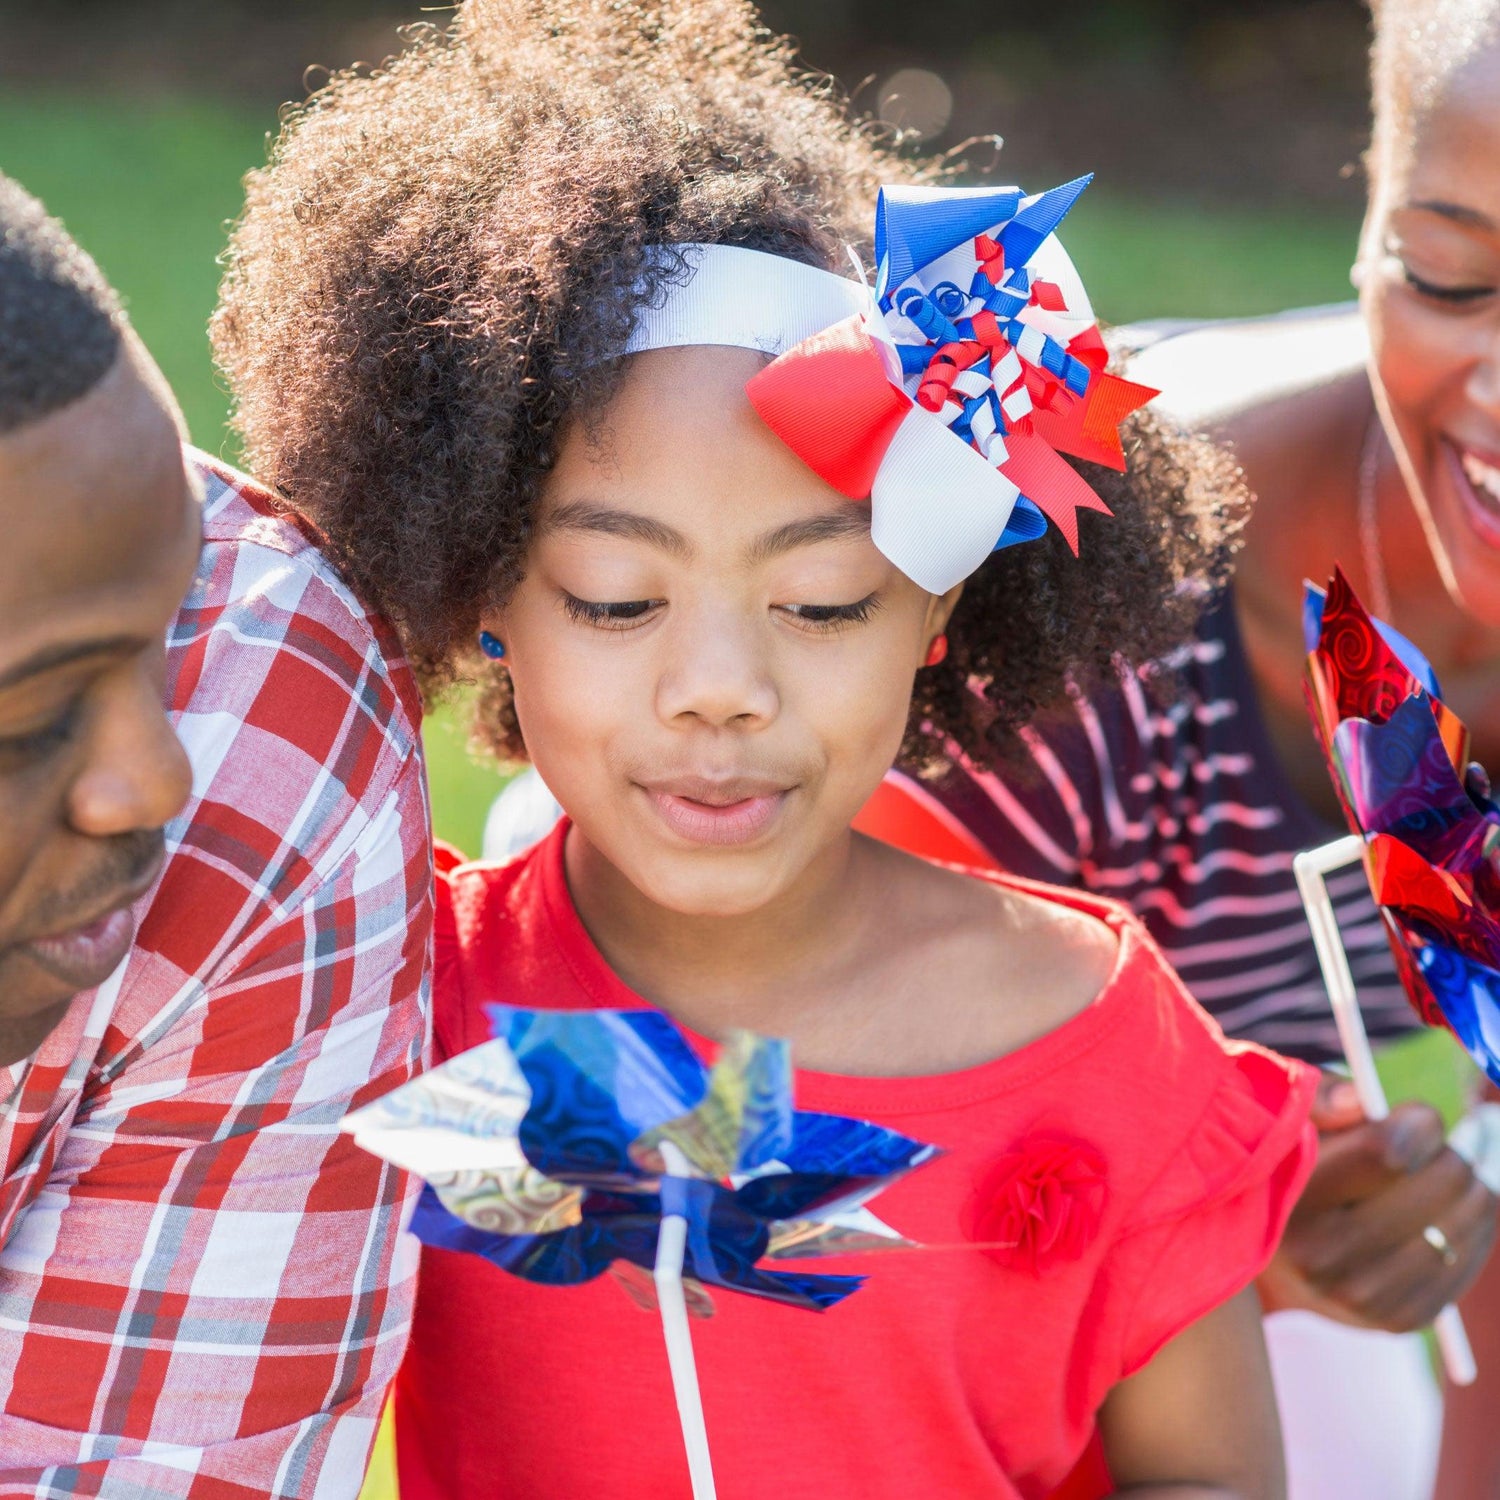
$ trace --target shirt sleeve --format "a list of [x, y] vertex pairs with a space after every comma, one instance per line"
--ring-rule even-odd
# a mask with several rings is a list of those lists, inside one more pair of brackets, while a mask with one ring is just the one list
[[1316, 1138], [1308, 1118], [1317, 1082], [1317, 1070], [1246, 1044], [1227, 1044], [1218, 1062], [1220, 1077], [1207, 1102], [1113, 1251], [1110, 1279], [1118, 1299], [1119, 1370], [1122, 1377], [1136, 1372], [1176, 1335], [1251, 1284], [1270, 1261], [1316, 1158]]
[[419, 1067], [425, 1040], [431, 868], [420, 757], [410, 756], [357, 837], [284, 909], [272, 900], [208, 983], [163, 1001], [161, 1030], [146, 1028], [113, 1069], [93, 1082], [40, 1192], [0, 1256], [0, 1498], [90, 1494], [202, 1500], [352, 1500], [358, 1493], [384, 1397], [405, 1345], [416, 1259], [400, 1232], [410, 1187], [401, 1175], [338, 1132], [343, 1114], [409, 1079]]

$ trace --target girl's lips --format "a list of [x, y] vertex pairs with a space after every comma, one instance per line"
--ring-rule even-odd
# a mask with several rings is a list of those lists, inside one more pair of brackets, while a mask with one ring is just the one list
[[1444, 447], [1449, 469], [1462, 510], [1471, 530], [1483, 544], [1500, 551], [1500, 469], [1474, 451], [1445, 441]]
[[713, 846], [730, 846], [749, 843], [763, 833], [779, 813], [789, 794], [785, 791], [759, 793], [724, 803], [705, 802], [662, 789], [643, 788], [660, 818], [673, 833], [687, 842]]
[[110, 912], [91, 923], [58, 935], [33, 940], [25, 945], [25, 951], [43, 968], [78, 992], [93, 988], [106, 980], [128, 954], [135, 937], [135, 919], [127, 906]]

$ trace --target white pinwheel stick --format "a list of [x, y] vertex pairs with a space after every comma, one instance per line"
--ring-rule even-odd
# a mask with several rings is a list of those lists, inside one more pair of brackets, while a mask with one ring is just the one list
[[[1352, 974], [1326, 884], [1328, 874], [1363, 861], [1366, 847], [1362, 835], [1351, 834], [1295, 856], [1294, 869], [1341, 1041], [1360, 1103], [1368, 1119], [1381, 1121], [1390, 1112], [1359, 1007]], [[1449, 1305], [1438, 1314], [1433, 1327], [1448, 1379], [1457, 1386], [1471, 1385], [1477, 1377], [1477, 1365], [1457, 1306]]]
[[[686, 1450], [694, 1500], [715, 1500], [716, 1492], [682, 1278], [688, 1223], [680, 1214], [665, 1214], [661, 1221], [653, 1275], [664, 1332], [670, 1371]], [[691, 1175], [688, 1161], [676, 1145], [664, 1140], [659, 1147], [668, 1175], [685, 1178]]]

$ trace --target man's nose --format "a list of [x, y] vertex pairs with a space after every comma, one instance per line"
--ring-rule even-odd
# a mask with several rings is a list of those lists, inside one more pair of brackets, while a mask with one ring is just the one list
[[98, 838], [163, 827], [182, 808], [191, 790], [192, 774], [188, 757], [164, 711], [159, 673], [140, 666], [125, 671], [100, 689], [103, 695], [95, 710], [87, 762], [72, 784], [69, 804], [70, 820], [76, 831]]

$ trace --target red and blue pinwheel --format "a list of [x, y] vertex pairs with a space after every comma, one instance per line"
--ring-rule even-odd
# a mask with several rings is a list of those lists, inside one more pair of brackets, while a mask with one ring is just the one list
[[1500, 1084], [1500, 814], [1483, 771], [1469, 760], [1469, 731], [1445, 704], [1430, 665], [1410, 641], [1366, 613], [1342, 573], [1336, 571], [1325, 594], [1309, 585], [1305, 610], [1308, 703], [1350, 826], [1366, 842], [1366, 868], [1408, 996], [1425, 1023], [1449, 1027], [1491, 1079]]
[[668, 1017], [653, 1011], [546, 1011], [493, 1006], [493, 1041], [463, 1054], [346, 1119], [345, 1126], [362, 1146], [421, 1176], [427, 1181], [411, 1228], [427, 1244], [475, 1253], [516, 1276], [551, 1285], [581, 1284], [623, 1264], [632, 1290], [643, 1285], [627, 1268], [653, 1269], [664, 1217], [687, 1221], [682, 1280], [697, 1293], [714, 1286], [813, 1310], [823, 1310], [855, 1291], [865, 1278], [768, 1270], [780, 1260], [908, 1245], [862, 1206], [883, 1187], [936, 1155], [936, 1149], [862, 1121], [792, 1109], [788, 1046], [743, 1032], [730, 1035], [711, 1069], [703, 1064]]

